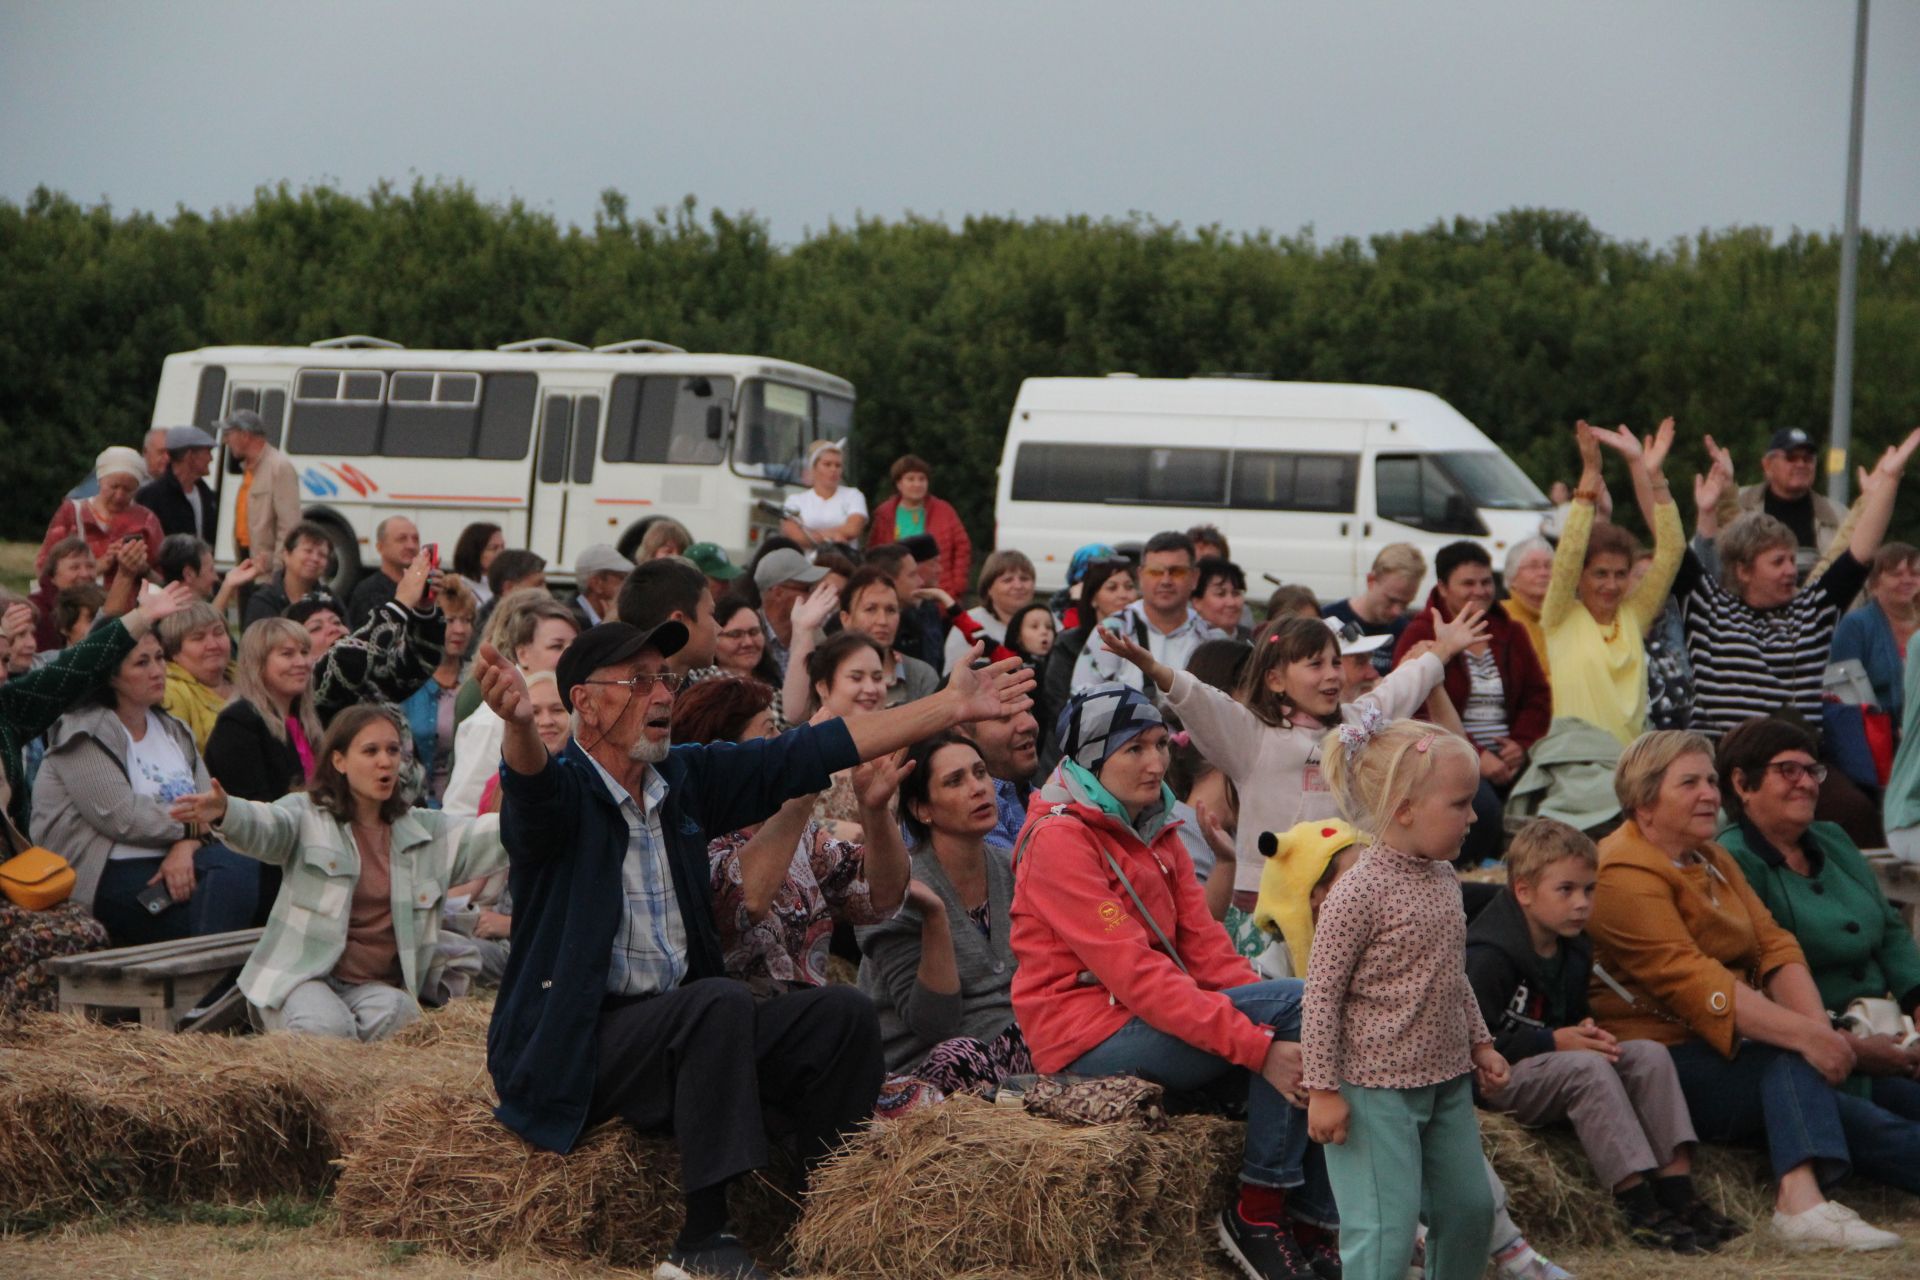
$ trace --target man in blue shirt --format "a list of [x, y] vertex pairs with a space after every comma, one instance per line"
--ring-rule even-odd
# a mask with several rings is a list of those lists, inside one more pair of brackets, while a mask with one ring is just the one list
[[726, 1188], [733, 1179], [767, 1163], [769, 1113], [798, 1137], [804, 1158], [814, 1160], [870, 1115], [883, 1074], [877, 1017], [857, 988], [830, 985], [756, 1001], [744, 984], [726, 977], [710, 898], [709, 839], [762, 821], [790, 798], [826, 789], [833, 773], [969, 721], [1016, 714], [1030, 704], [1031, 675], [1012, 661], [958, 674], [947, 690], [851, 724], [836, 719], [752, 743], [668, 746], [674, 696], [682, 678], [667, 662], [688, 640], [684, 624], [668, 620], [646, 631], [617, 621], [588, 628], [562, 655], [556, 674], [562, 702], [572, 714], [572, 739], [551, 757], [535, 732], [524, 676], [491, 646], [483, 644], [476, 669], [483, 695], [504, 722], [501, 825], [515, 915], [514, 942], [489, 1031], [489, 1067], [501, 1100], [496, 1116], [529, 1142], [564, 1153], [589, 1126], [618, 1117], [638, 1129], [680, 1134], [687, 1223], [667, 1260], [686, 1276], [752, 1278], [764, 1275], [727, 1229]]

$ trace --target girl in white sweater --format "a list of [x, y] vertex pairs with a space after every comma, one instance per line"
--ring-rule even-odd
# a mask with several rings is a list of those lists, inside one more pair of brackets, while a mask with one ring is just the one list
[[1231, 697], [1155, 660], [1148, 650], [1120, 634], [1106, 636], [1108, 648], [1140, 668], [1178, 714], [1197, 751], [1231, 778], [1239, 793], [1234, 892], [1225, 923], [1238, 951], [1254, 960], [1265, 976], [1291, 976], [1286, 954], [1252, 920], [1264, 863], [1257, 846], [1261, 831], [1285, 832], [1299, 822], [1337, 817], [1339, 809], [1320, 772], [1320, 740], [1330, 727], [1357, 719], [1369, 708], [1389, 720], [1415, 715], [1441, 681], [1447, 661], [1487, 635], [1481, 611], [1467, 609], [1448, 622], [1436, 617], [1433, 648], [1404, 662], [1368, 693], [1350, 704], [1338, 701], [1342, 682], [1336, 635], [1325, 621], [1295, 616], [1271, 619], [1257, 634], [1236, 694]]

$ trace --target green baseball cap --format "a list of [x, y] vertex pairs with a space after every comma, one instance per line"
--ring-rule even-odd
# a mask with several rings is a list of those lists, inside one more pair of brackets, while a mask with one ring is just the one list
[[714, 542], [698, 542], [688, 547], [684, 555], [708, 577], [717, 581], [731, 581], [741, 576], [743, 569], [732, 563], [726, 551]]

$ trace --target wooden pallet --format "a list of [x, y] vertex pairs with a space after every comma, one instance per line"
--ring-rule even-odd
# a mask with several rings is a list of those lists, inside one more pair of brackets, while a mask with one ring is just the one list
[[94, 1019], [126, 1011], [136, 1012], [142, 1025], [168, 1031], [178, 1030], [183, 1019], [217, 985], [245, 963], [263, 934], [262, 928], [252, 929], [48, 959], [42, 963], [59, 978], [59, 1007], [62, 1012], [81, 1012]]

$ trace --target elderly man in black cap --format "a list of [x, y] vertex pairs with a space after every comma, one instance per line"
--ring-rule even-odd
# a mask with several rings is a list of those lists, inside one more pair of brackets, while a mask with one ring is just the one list
[[1811, 566], [1826, 555], [1834, 545], [1847, 513], [1814, 489], [1819, 470], [1816, 446], [1809, 433], [1797, 426], [1774, 431], [1761, 462], [1763, 482], [1741, 487], [1732, 501], [1723, 500], [1719, 516], [1719, 528], [1731, 523], [1738, 515], [1761, 511], [1778, 519], [1794, 533], [1799, 547], [1799, 568], [1803, 580]]
[[190, 534], [212, 545], [216, 536], [217, 502], [204, 477], [209, 474], [215, 441], [210, 434], [194, 426], [167, 427], [164, 440], [167, 463], [165, 470], [139, 487], [133, 501], [153, 511], [165, 535]]
[[516, 936], [489, 1032], [489, 1062], [504, 1124], [537, 1146], [568, 1152], [590, 1125], [617, 1118], [643, 1131], [672, 1131], [680, 1137], [687, 1225], [659, 1275], [756, 1278], [763, 1274], [727, 1229], [727, 1184], [767, 1162], [769, 1113], [815, 1158], [870, 1114], [883, 1074], [877, 1016], [865, 995], [846, 985], [813, 988], [756, 1001], [745, 984], [726, 978], [710, 899], [709, 838], [761, 822], [789, 799], [824, 790], [834, 773], [965, 722], [1014, 714], [1029, 705], [1032, 678], [1013, 661], [957, 672], [947, 690], [894, 710], [799, 727], [771, 740], [668, 747], [677, 675], [667, 663], [688, 639], [684, 624], [672, 619], [645, 630], [617, 621], [589, 628], [564, 652], [556, 672], [560, 695], [573, 720], [565, 750], [551, 756], [536, 734], [523, 674], [490, 645], [482, 645], [476, 669], [483, 695], [504, 721], [501, 832], [508, 851]]

